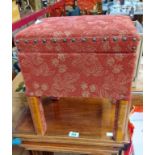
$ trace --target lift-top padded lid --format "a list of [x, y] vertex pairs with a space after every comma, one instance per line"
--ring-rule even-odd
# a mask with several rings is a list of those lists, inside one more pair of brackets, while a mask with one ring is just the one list
[[136, 31], [134, 24], [128, 16], [113, 16], [105, 15], [107, 16], [102, 15], [92, 16], [87, 16], [62, 17], [54, 17], [42, 19], [38, 24], [34, 24], [25, 29], [21, 31], [16, 35], [15, 40], [17, 46], [20, 52], [33, 53], [75, 53], [82, 53], [86, 52], [95, 53], [111, 52], [126, 53], [135, 52], [138, 44], [139, 36]]

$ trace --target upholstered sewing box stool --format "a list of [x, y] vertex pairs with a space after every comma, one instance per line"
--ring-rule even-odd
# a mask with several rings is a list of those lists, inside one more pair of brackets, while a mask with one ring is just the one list
[[123, 140], [127, 128], [129, 108], [130, 108], [130, 96], [131, 86], [135, 65], [136, 53], [139, 37], [133, 24], [129, 17], [125, 16], [102, 16], [55, 17], [44, 19], [38, 24], [34, 24], [23, 30], [16, 35], [15, 40], [19, 53], [19, 58], [21, 70], [23, 75], [26, 87], [26, 94], [28, 97], [28, 102], [32, 117], [35, 130], [37, 134], [44, 135], [48, 127], [44, 113], [41, 97], [45, 96], [49, 97], [51, 96], [59, 98], [66, 97], [72, 98], [77, 97], [90, 100], [90, 98], [99, 100], [103, 103], [102, 120], [103, 120], [102, 127], [105, 128], [105, 136], [111, 136], [115, 140]]

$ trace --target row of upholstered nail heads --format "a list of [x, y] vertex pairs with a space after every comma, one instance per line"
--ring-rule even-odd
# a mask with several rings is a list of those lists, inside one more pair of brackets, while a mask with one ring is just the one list
[[[128, 45], [128, 41], [136, 42], [139, 41], [139, 38], [133, 37], [124, 37], [126, 36], [119, 38], [121, 37], [117, 37], [116, 36], [112, 37], [107, 37], [99, 38], [95, 37], [89, 38], [84, 37], [82, 38], [56, 38], [42, 39], [38, 38], [40, 39], [19, 39], [18, 41], [18, 39], [14, 42], [17, 44], [24, 43], [26, 44], [31, 43], [36, 44], [41, 43], [45, 44], [49, 41], [53, 43], [62, 42], [66, 43], [67, 42], [73, 42], [71, 43], [80, 42], [78, 41], [83, 42], [90, 42], [88, 41], [96, 42], [101, 41], [105, 42], [107, 41], [118, 42], [122, 41], [127, 43]], [[134, 46], [138, 44], [136, 43], [132, 48], [132, 50], [136, 50], [137, 48], [137, 46]]]

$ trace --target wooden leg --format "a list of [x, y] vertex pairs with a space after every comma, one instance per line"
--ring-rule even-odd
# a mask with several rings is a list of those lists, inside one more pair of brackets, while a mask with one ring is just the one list
[[128, 121], [129, 117], [128, 119], [129, 113], [130, 105], [128, 101], [122, 100], [119, 102], [118, 109], [119, 107], [118, 111], [117, 122], [117, 126], [116, 133], [115, 137], [117, 141], [120, 141], [124, 140], [124, 137], [127, 130]]
[[44, 135], [46, 131], [47, 127], [47, 126], [46, 122], [43, 108], [42, 103], [39, 97], [28, 97], [28, 104], [30, 109], [33, 122], [35, 130], [38, 135]]

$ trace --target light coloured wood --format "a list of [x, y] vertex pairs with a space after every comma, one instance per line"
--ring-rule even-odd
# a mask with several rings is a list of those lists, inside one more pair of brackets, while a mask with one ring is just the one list
[[13, 0], [12, 3], [12, 22], [16, 22], [16, 21], [20, 20], [20, 15], [18, 7], [18, 5], [17, 5], [15, 0]]
[[119, 105], [118, 113], [117, 126], [116, 137], [116, 141], [122, 141], [124, 138], [126, 131], [128, 122], [129, 108], [130, 106], [128, 101], [127, 101], [122, 100], [120, 101], [118, 107]]
[[39, 99], [41, 98], [35, 97], [28, 97], [28, 104], [30, 109], [33, 122], [36, 133], [40, 135], [44, 135], [46, 131], [47, 127], [46, 120], [44, 115], [44, 111], [41, 100]]

